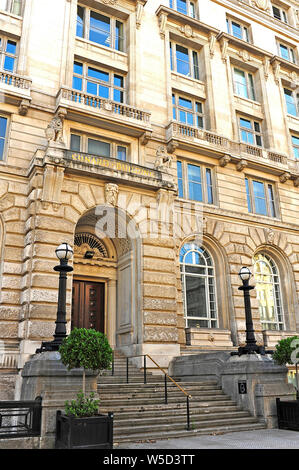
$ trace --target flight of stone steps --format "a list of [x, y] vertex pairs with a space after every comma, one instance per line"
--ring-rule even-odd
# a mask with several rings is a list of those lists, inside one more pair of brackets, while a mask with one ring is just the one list
[[167, 390], [168, 403], [165, 405], [164, 382], [164, 376], [147, 373], [147, 384], [143, 383], [143, 372], [131, 365], [129, 371], [129, 384], [126, 383], [126, 359], [119, 357], [115, 360], [114, 376], [108, 371], [99, 378], [98, 390], [100, 397], [100, 411], [105, 414], [109, 411], [114, 412], [114, 444], [129, 442], [140, 442], [205, 434], [219, 434], [229, 432], [262, 429], [266, 428], [264, 423], [251, 416], [249, 412], [241, 410], [222, 390], [216, 381], [196, 382], [177, 382], [192, 397], [189, 402], [190, 410], [190, 430], [187, 430], [186, 396], [168, 379]]

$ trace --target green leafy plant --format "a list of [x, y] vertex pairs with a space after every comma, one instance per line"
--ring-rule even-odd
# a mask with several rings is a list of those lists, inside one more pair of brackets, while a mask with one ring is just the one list
[[74, 328], [68, 337], [64, 339], [59, 349], [62, 363], [70, 370], [76, 368], [83, 368], [83, 391], [77, 394], [77, 399], [70, 402], [66, 402], [66, 413], [76, 416], [90, 416], [98, 413], [98, 400], [94, 400], [94, 394], [91, 394], [89, 398], [85, 396], [86, 370], [96, 370], [100, 371], [111, 367], [112, 357], [112, 351], [107, 338], [104, 334], [93, 329], [78, 328]]
[[297, 393], [297, 398], [299, 398], [299, 392], [298, 373], [299, 351], [299, 337], [297, 336], [285, 338], [279, 341], [273, 354], [273, 359], [277, 364], [282, 365], [295, 365], [296, 371]]
[[65, 404], [65, 411], [67, 416], [82, 417], [95, 416], [98, 412], [99, 400], [94, 399], [94, 393], [92, 392], [89, 397], [84, 396], [84, 392], [78, 392], [76, 400], [66, 401]]

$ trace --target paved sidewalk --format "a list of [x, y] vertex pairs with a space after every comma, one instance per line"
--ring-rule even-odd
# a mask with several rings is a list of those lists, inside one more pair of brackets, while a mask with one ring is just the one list
[[299, 432], [275, 429], [267, 429], [263, 430], [236, 432], [219, 435], [202, 435], [197, 437], [181, 438], [139, 443], [124, 443], [114, 447], [117, 449], [299, 449]]

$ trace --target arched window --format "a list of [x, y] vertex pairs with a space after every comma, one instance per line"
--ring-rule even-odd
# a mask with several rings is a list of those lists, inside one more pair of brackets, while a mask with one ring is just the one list
[[254, 275], [256, 283], [256, 289], [259, 306], [260, 318], [264, 330], [285, 330], [281, 293], [279, 273], [276, 265], [270, 256], [263, 253], [259, 253], [253, 257], [254, 267]]
[[213, 260], [211, 256], [205, 249], [194, 243], [187, 243], [181, 248], [180, 255], [180, 260], [183, 295], [186, 323], [186, 327], [194, 327], [199, 326], [205, 328], [218, 328], [217, 313], [216, 295], [215, 288], [215, 270]]

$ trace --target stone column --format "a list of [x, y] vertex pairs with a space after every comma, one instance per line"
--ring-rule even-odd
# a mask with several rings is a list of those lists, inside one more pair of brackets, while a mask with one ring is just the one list
[[116, 280], [111, 279], [108, 281], [107, 292], [107, 299], [108, 297], [107, 306], [107, 335], [109, 343], [112, 349], [114, 349], [116, 345]]

